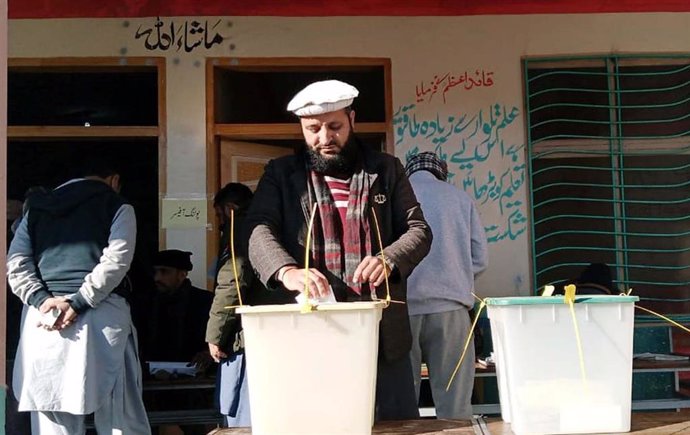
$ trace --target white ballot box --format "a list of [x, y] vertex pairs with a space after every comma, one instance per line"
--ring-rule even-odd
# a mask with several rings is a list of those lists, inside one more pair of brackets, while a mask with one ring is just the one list
[[[576, 297], [574, 307], [576, 322], [562, 296], [486, 298], [491, 327], [503, 420], [511, 422], [511, 428], [515, 434], [562, 434], [624, 432], [630, 431], [634, 303], [640, 299], [632, 296], [612, 296], [585, 295]], [[581, 353], [578, 349], [575, 323], [579, 331]]]
[[385, 303], [378, 301], [327, 304], [318, 306], [316, 311], [302, 314], [300, 304], [241, 307], [236, 311], [241, 314], [244, 333], [253, 435], [306, 434], [370, 434], [373, 424], [378, 349], [379, 323]]

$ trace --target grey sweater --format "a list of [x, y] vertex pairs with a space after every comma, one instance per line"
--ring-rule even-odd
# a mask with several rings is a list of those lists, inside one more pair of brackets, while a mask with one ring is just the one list
[[467, 194], [448, 183], [438, 180], [432, 173], [423, 170], [413, 173], [410, 177], [410, 182], [420, 203], [425, 217], [435, 236], [429, 253], [412, 273], [408, 280], [408, 309], [410, 315], [437, 313], [454, 310], [464, 306], [469, 308], [474, 305], [474, 299], [471, 294], [474, 290], [474, 278], [488, 266], [487, 238], [475, 205]]

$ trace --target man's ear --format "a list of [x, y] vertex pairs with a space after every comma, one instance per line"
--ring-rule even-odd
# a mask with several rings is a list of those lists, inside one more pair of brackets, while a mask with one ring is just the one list
[[120, 176], [119, 174], [115, 174], [110, 177], [110, 182], [109, 184], [112, 189], [118, 193], [119, 193], [121, 188], [120, 180]]
[[355, 120], [355, 111], [353, 110], [352, 109], [349, 113], [350, 125], [353, 130], [354, 130]]

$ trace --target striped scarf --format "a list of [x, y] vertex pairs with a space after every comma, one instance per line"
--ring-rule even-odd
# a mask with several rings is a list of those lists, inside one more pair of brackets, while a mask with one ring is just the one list
[[343, 238], [349, 242], [343, 246], [338, 225], [339, 213], [331, 195], [330, 190], [322, 174], [310, 171], [311, 180], [318, 207], [318, 211], [314, 226], [314, 233], [312, 251], [317, 267], [321, 270], [325, 269], [340, 279], [354, 292], [361, 295], [362, 291], [361, 283], [353, 283], [354, 273], [357, 267], [365, 256], [371, 253], [371, 241], [369, 224], [366, 207], [369, 195], [369, 187], [365, 180], [365, 172], [361, 169], [352, 175], [345, 222], [342, 227], [344, 232]]

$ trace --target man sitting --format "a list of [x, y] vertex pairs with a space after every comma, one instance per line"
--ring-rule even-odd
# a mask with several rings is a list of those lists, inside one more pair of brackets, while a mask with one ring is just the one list
[[205, 340], [205, 330], [213, 297], [211, 292], [193, 286], [187, 276], [193, 267], [190, 259], [191, 253], [174, 249], [161, 251], [154, 257], [154, 280], [157, 290], [153, 301], [151, 321], [149, 328], [150, 333], [149, 348], [145, 356], [148, 361], [174, 361], [194, 363], [199, 371], [205, 371], [212, 361], [209, 354]]

